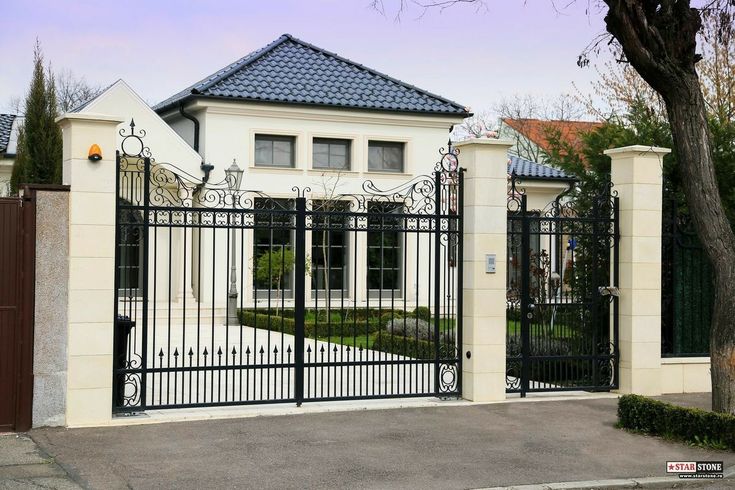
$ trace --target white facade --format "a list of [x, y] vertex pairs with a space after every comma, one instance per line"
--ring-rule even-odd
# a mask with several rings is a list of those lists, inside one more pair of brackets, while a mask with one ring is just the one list
[[0, 197], [5, 197], [10, 195], [10, 182], [17, 149], [18, 127], [22, 122], [23, 117], [17, 117], [13, 120], [6, 152], [0, 156]]
[[[199, 150], [205, 162], [214, 166], [209, 182], [219, 182], [225, 178], [224, 170], [234, 161], [244, 170], [241, 189], [257, 190], [273, 198], [295, 198], [294, 187], [312, 189], [308, 196], [313, 201], [340, 194], [364, 194], [363, 184], [370, 179], [378, 189], [388, 190], [401, 186], [421, 175], [431, 175], [439, 158], [439, 149], [446, 145], [451, 125], [461, 122], [460, 117], [410, 115], [342, 109], [308, 108], [301, 106], [200, 100], [187, 107], [187, 111], [198, 119], [200, 126]], [[212, 263], [202, 267], [193, 263], [190, 275], [192, 279], [194, 296], [201, 302], [222, 306], [227, 299], [224, 289], [219, 293], [209, 287], [198, 290], [197, 284], [211, 285], [216, 279], [215, 275], [227, 270], [228, 246], [224, 230], [220, 230], [221, 237], [203, 239], [201, 251], [195, 251], [194, 256], [213, 257]], [[368, 303], [366, 249], [366, 233], [353, 233], [348, 238], [347, 257], [351, 258], [347, 271], [345, 304], [363, 306]], [[293, 168], [259, 167], [254, 164], [254, 144], [256, 135], [290, 136], [295, 138], [295, 155]], [[330, 138], [350, 141], [350, 169], [337, 171], [314, 168], [312, 155], [314, 138]], [[371, 140], [399, 142], [404, 144], [404, 172], [377, 172], [368, 170], [368, 145]], [[418, 285], [428, 272], [425, 267], [417, 270], [415, 237], [409, 237], [405, 245], [406, 283], [401, 285], [401, 301], [405, 296], [407, 306], [415, 307]], [[186, 140], [193, 143], [193, 124], [175, 111], [164, 115], [164, 120]], [[245, 271], [238, 271], [238, 291], [244, 291], [245, 304], [250, 305], [254, 297], [252, 267], [247, 267]], [[253, 231], [237, 238], [237, 249], [243, 246], [246, 253], [253, 253]], [[314, 304], [316, 291], [306, 287], [306, 304]], [[194, 230], [188, 242], [199, 244], [199, 238]], [[307, 232], [306, 249], [311, 251], [311, 234]], [[334, 295], [331, 302], [341, 304], [343, 299]], [[319, 293], [320, 302], [327, 295], [322, 289]], [[214, 232], [204, 230], [203, 235], [210, 237]], [[292, 303], [287, 297], [286, 306]]]

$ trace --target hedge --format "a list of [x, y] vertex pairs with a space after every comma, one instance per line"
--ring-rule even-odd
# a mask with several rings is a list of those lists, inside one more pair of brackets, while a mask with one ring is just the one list
[[620, 427], [648, 434], [724, 449], [735, 450], [735, 415], [707, 411], [695, 408], [682, 407], [636, 395], [624, 395], [618, 401], [618, 423]]
[[[317, 336], [324, 337], [328, 335], [350, 337], [357, 335], [371, 334], [382, 328], [381, 322], [377, 319], [372, 319], [366, 324], [364, 320], [356, 322], [352, 319], [344, 322], [308, 321], [304, 325], [304, 333], [306, 338], [313, 338]], [[239, 310], [239, 317], [242, 325], [295, 335], [295, 320], [291, 317], [284, 315], [269, 314], [264, 312], [249, 310]]]
[[384, 352], [417, 359], [435, 359], [435, 350], [434, 343], [409, 337], [397, 336], [393, 336], [387, 334], [375, 340], [372, 346], [372, 350]]

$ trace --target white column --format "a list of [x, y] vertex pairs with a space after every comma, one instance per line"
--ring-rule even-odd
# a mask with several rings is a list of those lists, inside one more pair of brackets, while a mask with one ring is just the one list
[[[66, 424], [70, 426], [105, 424], [111, 420], [113, 350], [114, 283], [116, 174], [116, 129], [122, 118], [90, 114], [67, 114], [57, 119], [63, 131], [63, 182], [70, 186], [69, 206], [70, 240], [69, 246], [68, 359]], [[88, 159], [88, 150], [92, 144], [100, 145], [103, 159], [94, 163]]]
[[[505, 400], [506, 346], [506, 319], [507, 191], [507, 152], [513, 143], [507, 140], [477, 139], [458, 143], [460, 164], [466, 169], [464, 184], [464, 231], [463, 344], [461, 354], [463, 358], [463, 398], [474, 401]], [[486, 272], [486, 257], [489, 253], [495, 256], [495, 273]]]
[[620, 375], [619, 392], [645, 395], [661, 395], [661, 239], [662, 217], [662, 167], [664, 155], [669, 153], [670, 149], [641, 146], [630, 146], [604, 151], [611, 159], [611, 178], [620, 200], [619, 215], [620, 240], [619, 245], [619, 325]]

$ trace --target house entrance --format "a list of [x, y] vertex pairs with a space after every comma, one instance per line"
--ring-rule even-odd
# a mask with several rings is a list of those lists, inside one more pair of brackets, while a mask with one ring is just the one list
[[540, 210], [529, 208], [528, 199], [519, 180], [512, 176], [507, 208], [508, 230], [507, 321], [506, 360], [506, 391], [524, 396], [530, 392], [567, 391], [604, 391], [617, 388], [618, 384], [618, 256], [618, 200], [608, 185], [595, 196], [583, 198], [573, 195], [573, 187]]
[[[454, 148], [442, 153], [432, 175], [419, 176], [399, 186], [384, 190], [370, 181], [363, 182], [358, 193], [314, 192], [309, 188], [294, 187], [279, 196], [246, 189], [248, 183], [234, 163], [220, 182], [197, 178], [171, 165], [156, 162], [143, 142], [143, 135], [131, 124], [118, 155], [118, 180], [115, 326], [113, 410], [119, 412], [166, 408], [401, 397], [457, 397], [461, 395], [462, 289], [462, 174]], [[128, 256], [132, 242], [141, 248], [136, 268]]]

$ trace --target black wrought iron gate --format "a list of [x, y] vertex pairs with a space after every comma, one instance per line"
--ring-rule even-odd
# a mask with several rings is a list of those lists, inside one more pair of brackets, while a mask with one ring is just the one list
[[357, 194], [314, 193], [307, 187], [276, 196], [240, 189], [241, 171], [233, 164], [223, 181], [216, 183], [190, 175], [172, 165], [155, 162], [143, 142], [144, 134], [131, 124], [118, 155], [118, 201], [116, 213], [116, 312], [113, 410], [120, 412], [160, 408], [420, 396], [458, 397], [461, 391], [462, 293], [462, 175], [454, 148], [442, 153], [432, 176], [421, 176], [387, 191], [366, 180]]
[[508, 201], [508, 242], [506, 392], [524, 395], [532, 392], [585, 390], [599, 391], [617, 388], [618, 382], [618, 215], [618, 199], [608, 185], [595, 196], [571, 196], [572, 188], [541, 209], [529, 209], [528, 198], [518, 179], [513, 175]]

